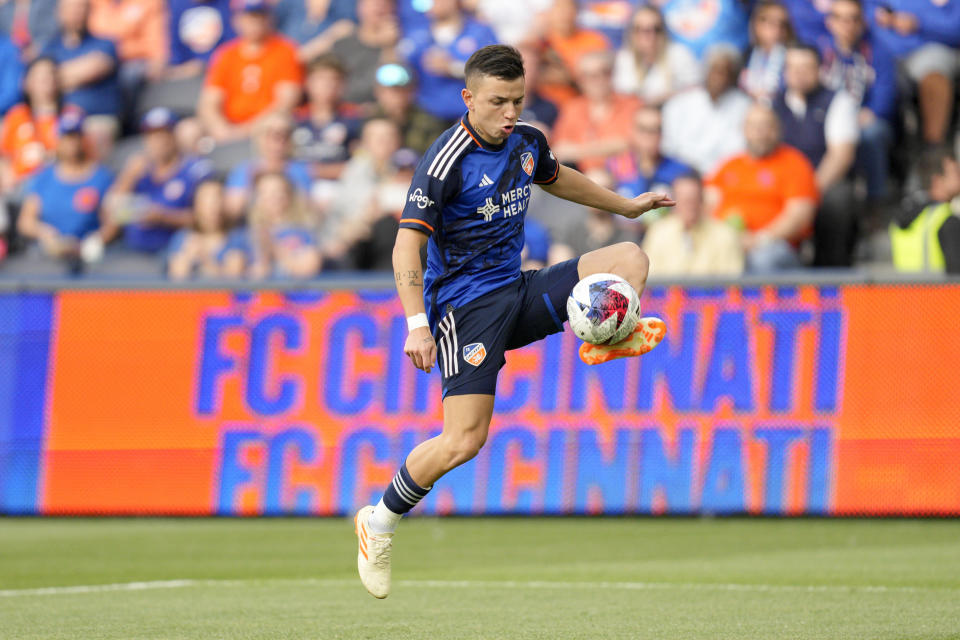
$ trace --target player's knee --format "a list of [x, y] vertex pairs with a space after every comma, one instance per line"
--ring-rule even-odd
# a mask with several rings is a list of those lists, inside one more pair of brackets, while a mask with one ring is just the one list
[[478, 433], [468, 432], [455, 436], [451, 436], [444, 439], [444, 456], [447, 470], [453, 469], [467, 462], [475, 457], [479, 452], [485, 442], [485, 437]]
[[621, 276], [625, 278], [628, 282], [636, 288], [640, 287], [645, 283], [649, 269], [649, 260], [646, 254], [636, 243], [630, 242], [625, 242], [615, 245], [617, 252], [617, 261]]

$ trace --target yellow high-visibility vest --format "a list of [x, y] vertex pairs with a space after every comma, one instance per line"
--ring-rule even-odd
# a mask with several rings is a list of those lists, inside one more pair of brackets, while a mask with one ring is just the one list
[[938, 233], [940, 228], [952, 213], [948, 202], [926, 206], [913, 222], [905, 230], [895, 223], [891, 223], [889, 229], [894, 267], [899, 271], [914, 272], [928, 271], [945, 272], [945, 259], [939, 242]]

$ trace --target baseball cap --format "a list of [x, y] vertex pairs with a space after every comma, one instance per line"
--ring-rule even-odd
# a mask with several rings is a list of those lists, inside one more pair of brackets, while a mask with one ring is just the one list
[[83, 127], [85, 119], [85, 114], [83, 110], [75, 107], [67, 107], [61, 114], [58, 121], [58, 135], [78, 134], [83, 132]]
[[239, 0], [237, 11], [244, 12], [271, 13], [271, 8], [270, 3], [266, 0]]
[[386, 87], [404, 87], [410, 85], [412, 81], [412, 73], [410, 69], [404, 65], [396, 63], [388, 63], [380, 66], [376, 72], [376, 82], [380, 85]]
[[178, 119], [175, 113], [167, 107], [159, 106], [150, 109], [142, 117], [140, 123], [140, 128], [142, 132], [161, 130], [169, 130], [177, 123]]

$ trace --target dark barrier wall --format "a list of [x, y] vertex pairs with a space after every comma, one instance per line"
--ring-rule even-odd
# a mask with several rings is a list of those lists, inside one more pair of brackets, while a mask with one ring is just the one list
[[[667, 342], [646, 356], [588, 368], [576, 358], [577, 341], [570, 331], [509, 355], [490, 436], [481, 456], [440, 481], [419, 513], [603, 513], [958, 514], [960, 505], [960, 285], [859, 285], [701, 289], [653, 289], [643, 297], [644, 313], [662, 315], [670, 326]], [[375, 499], [411, 446], [440, 430], [439, 375], [417, 372], [404, 357], [405, 321], [393, 292], [63, 291], [0, 294], [0, 512], [53, 514], [344, 514]]]

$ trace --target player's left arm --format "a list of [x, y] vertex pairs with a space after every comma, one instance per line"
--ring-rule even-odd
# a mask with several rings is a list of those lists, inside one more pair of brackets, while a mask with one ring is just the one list
[[630, 218], [635, 218], [652, 209], [674, 205], [675, 203], [667, 194], [647, 192], [632, 199], [626, 198], [597, 184], [575, 169], [560, 164], [556, 180], [548, 184], [541, 184], [542, 188], [552, 195], [593, 208], [609, 211]]

